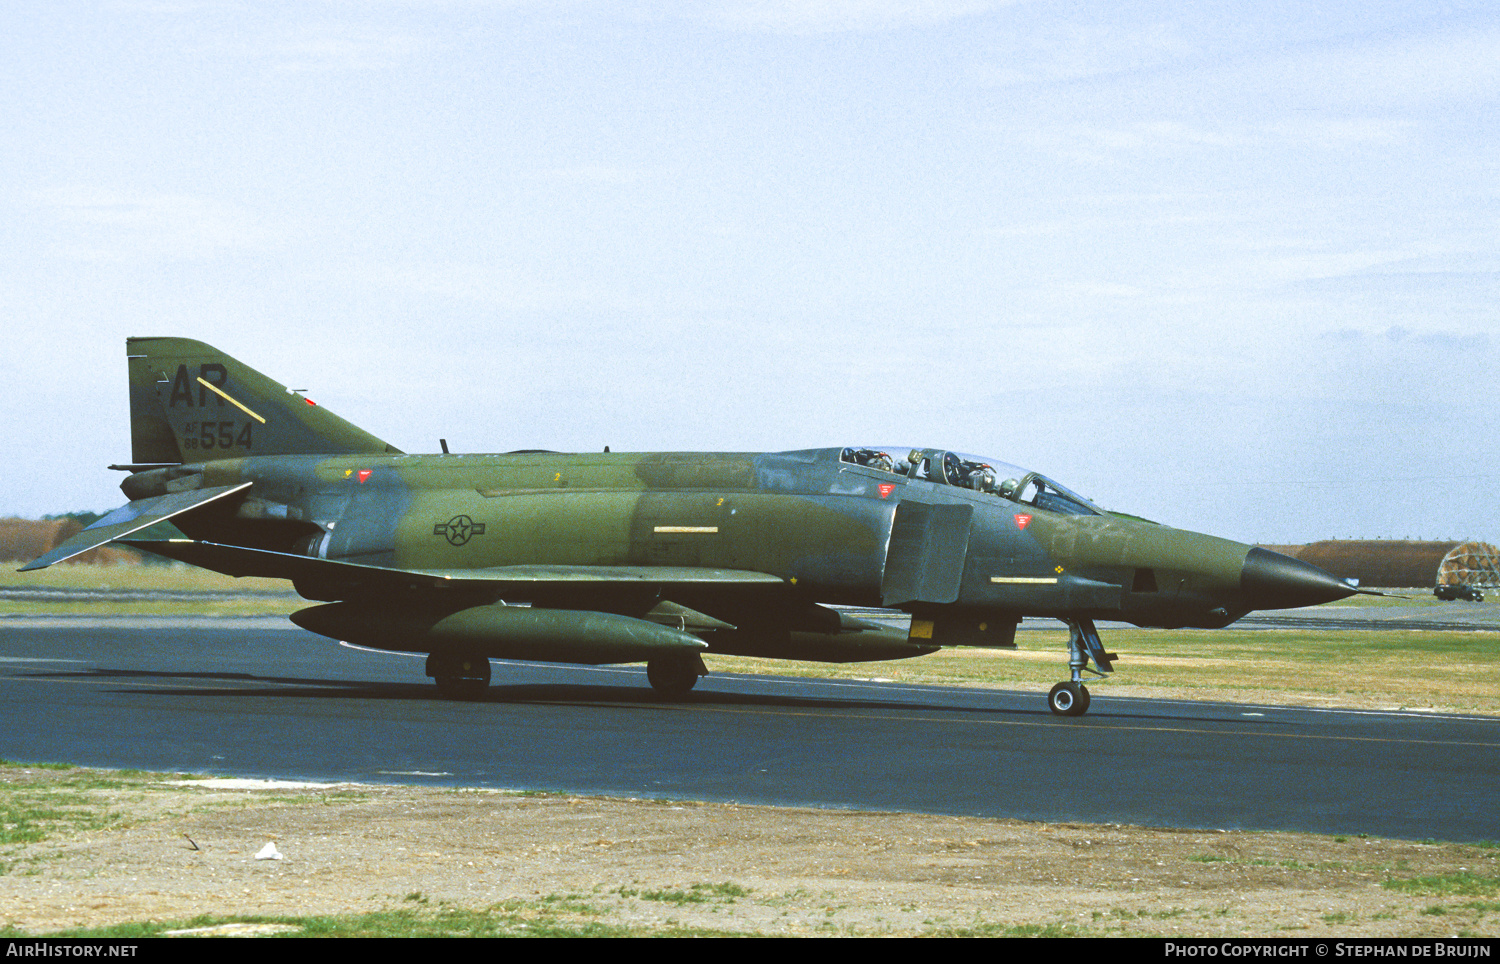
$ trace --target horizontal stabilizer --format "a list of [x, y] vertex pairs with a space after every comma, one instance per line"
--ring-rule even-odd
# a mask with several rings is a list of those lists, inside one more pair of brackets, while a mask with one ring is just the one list
[[246, 488], [253, 483], [247, 481], [237, 485], [206, 488], [135, 500], [113, 511], [42, 556], [22, 567], [19, 571], [30, 571], [44, 568], [110, 542], [120, 540], [133, 533]]

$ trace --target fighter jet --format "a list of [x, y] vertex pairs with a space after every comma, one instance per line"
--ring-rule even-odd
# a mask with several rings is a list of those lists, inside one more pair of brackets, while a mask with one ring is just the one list
[[[592, 664], [646, 662], [648, 682], [663, 699], [681, 699], [706, 672], [705, 653], [833, 662], [902, 659], [956, 646], [1013, 648], [1021, 617], [1051, 617], [1069, 626], [1068, 676], [1047, 695], [1052, 713], [1080, 717], [1090, 706], [1086, 680], [1106, 677], [1118, 658], [1101, 643], [1095, 620], [1122, 621], [1144, 627], [1224, 627], [1252, 610], [1308, 606], [1360, 592], [1322, 569], [1270, 551], [1105, 510], [1046, 476], [990, 458], [923, 446], [859, 445], [767, 453], [570, 453], [528, 450], [494, 455], [407, 454], [198, 340], [128, 338], [132, 457], [120, 488], [131, 501], [24, 568], [38, 570], [112, 541], [230, 575], [285, 578], [313, 605], [290, 617], [306, 630], [368, 648], [428, 654], [425, 671], [448, 698], [482, 698], [490, 682], [490, 659]], [[910, 620], [876, 620], [862, 609], [900, 610]]]

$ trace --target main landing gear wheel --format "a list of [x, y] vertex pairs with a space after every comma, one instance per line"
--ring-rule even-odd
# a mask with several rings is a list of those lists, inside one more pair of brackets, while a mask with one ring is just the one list
[[700, 657], [695, 654], [690, 657], [661, 657], [647, 661], [647, 677], [655, 693], [662, 699], [673, 701], [681, 700], [693, 689], [699, 677], [707, 672]]
[[446, 699], [458, 701], [474, 701], [483, 699], [487, 692], [491, 679], [489, 660], [484, 657], [475, 657], [432, 654], [427, 659], [427, 674], [433, 678], [440, 695]]
[[1089, 691], [1084, 684], [1070, 681], [1057, 683], [1049, 692], [1048, 701], [1049, 707], [1054, 714], [1075, 717], [1085, 715], [1091, 702]]

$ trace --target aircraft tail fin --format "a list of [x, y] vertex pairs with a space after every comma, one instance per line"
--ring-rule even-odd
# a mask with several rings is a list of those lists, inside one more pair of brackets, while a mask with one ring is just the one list
[[157, 337], [127, 338], [133, 462], [140, 464], [198, 462], [261, 455], [312, 454], [401, 454], [396, 448], [209, 345], [189, 339]]

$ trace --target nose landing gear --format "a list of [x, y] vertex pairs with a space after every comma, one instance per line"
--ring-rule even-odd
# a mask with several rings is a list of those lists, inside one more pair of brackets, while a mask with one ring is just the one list
[[[1119, 656], [1106, 651], [1091, 619], [1081, 618], [1074, 620], [1065, 620], [1070, 629], [1069, 650], [1069, 664], [1072, 680], [1056, 684], [1048, 694], [1048, 705], [1052, 713], [1063, 716], [1082, 716], [1087, 712], [1091, 701], [1089, 692], [1083, 681], [1082, 673], [1086, 671], [1094, 672], [1101, 678], [1112, 672], [1112, 664]], [[1089, 670], [1090, 660], [1096, 669]]]

